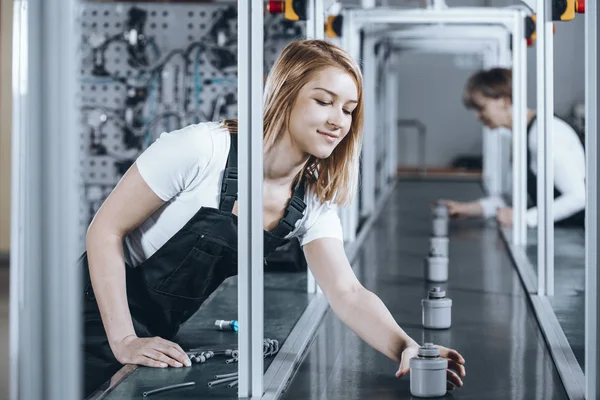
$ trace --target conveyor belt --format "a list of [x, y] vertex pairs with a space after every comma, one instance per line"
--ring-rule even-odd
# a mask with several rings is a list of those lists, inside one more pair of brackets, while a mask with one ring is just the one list
[[[577, 227], [555, 227], [554, 236], [555, 294], [550, 299], [553, 309], [579, 365], [583, 370], [585, 361], [585, 279], [585, 230]], [[527, 256], [533, 267], [537, 267], [537, 229], [528, 229]]]
[[[463, 200], [477, 198], [483, 194], [479, 184], [470, 182], [400, 182], [367, 239], [355, 269], [358, 276], [365, 286], [378, 294], [404, 329], [419, 342], [432, 341], [459, 350], [466, 360], [467, 374], [464, 387], [456, 390], [444, 398], [497, 400], [563, 399], [567, 397], [516, 271], [496, 227], [477, 221], [452, 221], [450, 234], [450, 279], [446, 287], [453, 301], [452, 316], [453, 327], [446, 331], [426, 331], [421, 326], [421, 300], [429, 288], [423, 279], [423, 260], [428, 251], [428, 238], [430, 227], [429, 202], [441, 197]], [[283, 396], [286, 400], [297, 399], [341, 400], [362, 399], [410, 399], [409, 376], [399, 379], [393, 377], [398, 365], [368, 346], [339, 321], [332, 312], [328, 311], [305, 358]]]

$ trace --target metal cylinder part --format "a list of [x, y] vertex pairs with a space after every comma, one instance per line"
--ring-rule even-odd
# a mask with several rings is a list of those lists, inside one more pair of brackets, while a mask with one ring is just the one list
[[410, 360], [410, 386], [411, 394], [416, 397], [424, 398], [444, 396], [446, 392], [446, 378], [448, 363], [446, 359], [440, 357], [439, 349], [431, 343], [426, 343], [420, 347], [418, 356]]
[[449, 251], [449, 239], [446, 237], [430, 237], [430, 256], [448, 257]]
[[436, 204], [432, 211], [434, 217], [439, 218], [448, 218], [449, 216], [449, 212], [448, 207], [442, 202], [440, 201], [436, 203]]
[[425, 280], [433, 282], [446, 282], [448, 279], [448, 271], [449, 259], [446, 257], [430, 257], [425, 260]]
[[432, 232], [433, 236], [438, 237], [447, 237], [448, 235], [448, 219], [444, 218], [434, 218], [432, 222]]
[[451, 314], [452, 300], [446, 297], [445, 291], [438, 287], [433, 287], [428, 294], [428, 298], [422, 300], [422, 321], [424, 328], [431, 329], [447, 329], [451, 327]]

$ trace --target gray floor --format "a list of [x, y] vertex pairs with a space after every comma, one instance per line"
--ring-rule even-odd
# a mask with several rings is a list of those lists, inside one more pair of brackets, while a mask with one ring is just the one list
[[[555, 295], [550, 300], [558, 320], [579, 364], [583, 371], [585, 368], [585, 318], [585, 231], [580, 228], [555, 227]], [[528, 239], [527, 254], [530, 261], [537, 269], [537, 230], [531, 228], [528, 232]]]
[[[423, 280], [423, 259], [427, 253], [430, 221], [428, 203], [440, 197], [463, 199], [474, 198], [482, 194], [478, 185], [473, 183], [437, 183], [401, 182], [391, 201], [385, 207], [371, 234], [367, 238], [356, 272], [365, 286], [378, 294], [397, 320], [413, 338], [420, 342], [431, 341], [458, 349], [466, 359], [467, 374], [464, 387], [456, 390], [444, 398], [501, 400], [566, 399], [566, 395], [519, 279], [496, 228], [473, 221], [452, 222], [450, 238], [450, 279], [447, 285], [449, 297], [453, 299], [453, 326], [450, 330], [433, 332], [421, 328], [421, 301], [429, 286]], [[329, 400], [374, 399], [411, 399], [408, 376], [401, 379], [394, 378], [397, 365], [365, 344], [330, 312], [326, 316], [306, 357], [286, 391], [283, 399], [325, 399]]]

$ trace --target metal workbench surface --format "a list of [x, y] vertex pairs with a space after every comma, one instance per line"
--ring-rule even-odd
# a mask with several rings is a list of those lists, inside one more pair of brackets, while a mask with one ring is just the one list
[[[139, 367], [132, 371], [128, 365], [121, 372], [125, 377], [120, 379], [120, 374], [114, 375], [112, 388], [108, 389], [110, 382], [89, 398], [94, 400], [105, 399], [109, 400], [122, 399], [143, 399], [143, 392], [167, 386], [192, 381], [196, 383], [194, 387], [174, 390], [147, 397], [152, 400], [169, 399], [203, 399], [207, 398], [228, 399], [237, 399], [237, 389], [221, 385], [210, 388], [206, 385], [214, 379], [214, 375], [237, 372], [237, 363], [225, 364], [226, 356], [212, 358], [202, 364], [194, 364], [190, 367], [161, 369], [157, 368]], [[232, 345], [237, 347], [237, 334], [231, 331], [218, 331], [214, 325], [215, 320], [220, 319], [228, 320], [237, 319], [237, 277], [232, 277], [224, 282], [191, 318], [183, 325], [174, 340], [185, 350], [193, 348], [213, 348], [217, 346]], [[282, 345], [313, 296], [306, 293], [306, 272], [295, 272], [265, 273], [265, 309], [264, 319], [265, 323], [264, 334], [266, 338], [275, 339]], [[265, 371], [273, 358], [264, 359]]]
[[[355, 270], [362, 283], [380, 297], [403, 328], [418, 342], [430, 341], [456, 349], [465, 357], [467, 373], [464, 386], [445, 395], [447, 399], [526, 400], [566, 399], [567, 397], [529, 302], [505, 245], [494, 223], [472, 220], [452, 221], [450, 228], [450, 261], [449, 282], [443, 286], [452, 300], [452, 329], [441, 331], [423, 330], [421, 323], [421, 302], [430, 286], [423, 280], [423, 261], [427, 254], [431, 222], [429, 202], [441, 198], [471, 200], [483, 196], [480, 184], [475, 182], [400, 181], [367, 238]], [[304, 360], [283, 395], [284, 399], [350, 400], [355, 399], [411, 399], [408, 376], [398, 379], [394, 377], [398, 365], [371, 348], [340, 322], [330, 309], [326, 315]]]

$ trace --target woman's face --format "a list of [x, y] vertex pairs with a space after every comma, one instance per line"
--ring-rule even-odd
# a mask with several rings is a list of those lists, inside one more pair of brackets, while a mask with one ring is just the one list
[[288, 130], [292, 140], [302, 151], [320, 159], [327, 158], [349, 132], [352, 120], [352, 114], [358, 103], [358, 92], [357, 87], [351, 75], [339, 68], [329, 67], [317, 73], [299, 92], [291, 111]]
[[473, 96], [474, 109], [476, 110], [478, 120], [491, 129], [495, 129], [501, 127], [506, 127], [510, 129], [512, 125], [512, 106], [509, 100], [505, 98], [493, 98], [485, 96], [479, 92], [475, 92]]

